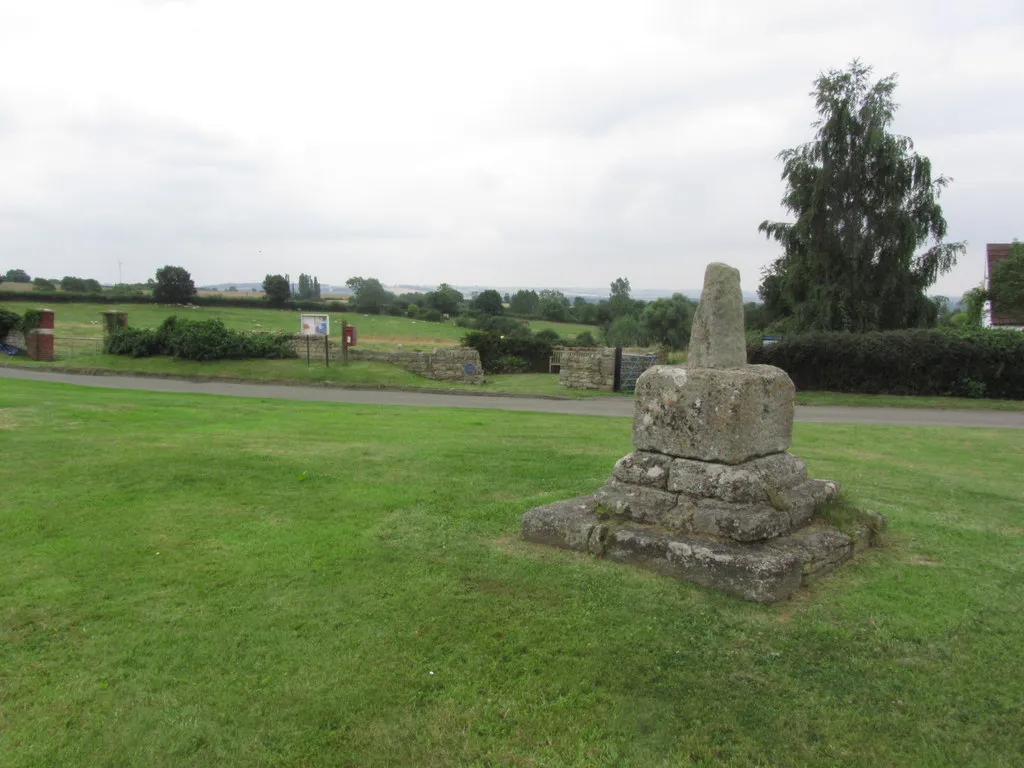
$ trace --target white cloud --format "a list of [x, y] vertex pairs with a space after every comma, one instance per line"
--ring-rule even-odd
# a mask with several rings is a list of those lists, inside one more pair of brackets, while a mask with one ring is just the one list
[[268, 271], [310, 272], [336, 284], [357, 273], [391, 282], [601, 286], [624, 274], [636, 288], [696, 288], [706, 262], [723, 259], [741, 268], [748, 291], [777, 250], [755, 232], [759, 220], [781, 216], [778, 150], [809, 139], [813, 109], [807, 93], [816, 74], [860, 56], [880, 73], [900, 72], [898, 127], [955, 182], [943, 199], [952, 238], [969, 240], [970, 254], [935, 290], [955, 294], [980, 281], [985, 242], [1013, 238], [1023, 195], [1014, 177], [1024, 158], [1024, 57], [1018, 52], [1024, 14], [1016, 0], [973, 2], [732, 1], [711, 3], [526, 0], [504, 4], [466, 0], [343, 2], [36, 0], [0, 9], [0, 248], [4, 262], [43, 275], [84, 274], [111, 281], [122, 259], [127, 279], [145, 279], [164, 263], [181, 263], [202, 283], [261, 278]]

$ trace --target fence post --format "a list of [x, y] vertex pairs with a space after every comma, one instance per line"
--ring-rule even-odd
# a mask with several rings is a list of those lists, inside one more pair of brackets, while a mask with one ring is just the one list
[[622, 346], [617, 346], [615, 349], [615, 363], [614, 367], [613, 392], [619, 392], [621, 387]]

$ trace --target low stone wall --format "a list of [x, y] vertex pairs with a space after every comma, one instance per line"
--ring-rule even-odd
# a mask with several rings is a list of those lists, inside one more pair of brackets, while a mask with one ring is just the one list
[[560, 357], [559, 385], [570, 388], [613, 390], [615, 374], [615, 348], [601, 348], [599, 349], [561, 350]]
[[[390, 363], [428, 379], [475, 384], [483, 384], [483, 371], [478, 351], [468, 348], [454, 347], [437, 349], [427, 352], [409, 350], [379, 351], [363, 350], [356, 348], [349, 348], [349, 361], [359, 360]], [[324, 361], [324, 338], [296, 335], [293, 339], [293, 347], [300, 358], [305, 358], [307, 353], [307, 339], [309, 339], [309, 354], [312, 361]], [[328, 344], [329, 360], [341, 362], [342, 354], [341, 340], [330, 340]]]
[[0, 339], [0, 343], [18, 348], [18, 349], [23, 351], [27, 350], [27, 341], [24, 333], [19, 330], [10, 330], [4, 339]]

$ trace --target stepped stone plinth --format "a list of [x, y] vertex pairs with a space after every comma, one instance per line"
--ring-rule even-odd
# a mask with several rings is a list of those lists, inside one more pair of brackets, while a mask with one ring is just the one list
[[806, 462], [787, 452], [791, 442], [795, 388], [785, 372], [772, 366], [746, 366], [742, 300], [738, 271], [724, 264], [710, 264], [691, 339], [689, 364], [685, 367], [656, 366], [645, 372], [637, 383], [632, 437], [637, 450], [617, 461], [610, 479], [596, 493], [532, 509], [523, 515], [522, 534], [526, 540], [592, 554], [644, 567], [764, 603], [786, 599], [794, 590], [841, 565], [856, 552], [877, 542], [886, 520], [876, 513], [861, 512], [844, 532], [824, 521], [819, 513], [840, 495], [835, 482], [808, 478]]

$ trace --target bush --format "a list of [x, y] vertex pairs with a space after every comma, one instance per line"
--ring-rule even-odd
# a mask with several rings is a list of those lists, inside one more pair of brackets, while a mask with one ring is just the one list
[[107, 335], [104, 345], [104, 353], [146, 357], [156, 355], [170, 355], [183, 359], [201, 361], [255, 358], [279, 359], [296, 356], [287, 334], [238, 332], [229, 329], [219, 320], [188, 321], [171, 316], [157, 330], [128, 328], [121, 328]]
[[30, 309], [20, 316], [16, 313], [8, 310], [0, 310], [0, 343], [6, 337], [9, 332], [16, 330], [20, 331], [27, 336], [29, 332], [39, 327], [41, 319], [41, 312], [36, 309]]
[[584, 331], [577, 335], [574, 340], [571, 341], [570, 346], [579, 347], [593, 347], [597, 346], [597, 341], [590, 331]]
[[9, 332], [19, 328], [21, 321], [21, 317], [16, 313], [6, 310], [0, 309], [0, 343], [6, 337]]
[[432, 308], [428, 308], [421, 313], [421, 319], [425, 321], [434, 322], [438, 323], [442, 321], [442, 314], [439, 310]]
[[914, 330], [862, 333], [817, 333], [794, 336], [768, 346], [754, 345], [748, 348], [748, 362], [773, 365], [785, 370], [793, 380], [798, 390], [815, 390], [875, 394], [978, 397], [1024, 399], [1024, 333], [1002, 330]]
[[536, 333], [535, 338], [542, 340], [553, 346], [561, 344], [562, 340], [557, 332], [549, 329], [545, 329]]
[[529, 372], [530, 368], [530, 364], [524, 359], [513, 355], [509, 355], [499, 358], [492, 373], [505, 374], [516, 374]]
[[157, 340], [157, 332], [151, 329], [127, 328], [118, 329], [107, 335], [104, 340], [103, 350], [104, 354], [129, 355], [135, 358], [148, 357], [160, 354], [165, 354]]
[[496, 332], [475, 330], [466, 334], [462, 341], [463, 346], [476, 349], [480, 356], [482, 366], [486, 372], [501, 372], [503, 358], [520, 358], [525, 364], [525, 369], [515, 372], [548, 372], [552, 348], [551, 344], [530, 334], [504, 336]]

